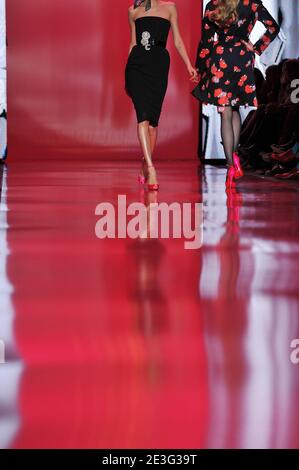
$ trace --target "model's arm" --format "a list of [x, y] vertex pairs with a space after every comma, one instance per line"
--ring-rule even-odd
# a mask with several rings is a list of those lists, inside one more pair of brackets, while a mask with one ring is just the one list
[[178, 15], [177, 10], [174, 4], [170, 6], [170, 21], [172, 29], [174, 41], [175, 46], [178, 52], [185, 64], [190, 75], [190, 80], [197, 82], [197, 72], [192, 65], [187, 52], [182, 38], [180, 33], [178, 19]]
[[213, 43], [216, 30], [216, 24], [210, 21], [210, 15], [211, 13], [210, 4], [208, 4], [205, 11], [202, 23], [202, 35], [201, 40], [198, 47], [196, 65], [197, 69], [201, 72], [205, 69], [205, 65], [206, 61], [209, 57], [211, 52], [211, 47]]
[[260, 40], [254, 45], [254, 50], [259, 56], [266, 49], [275, 38], [278, 34], [280, 30], [279, 26], [269, 12], [264, 6], [261, 0], [254, 0], [253, 4], [256, 9], [256, 16], [257, 20], [263, 23], [267, 30]]
[[136, 34], [135, 23], [133, 15], [133, 7], [130, 7], [129, 10], [128, 14], [129, 18], [129, 22], [131, 33], [131, 38], [129, 50], [129, 54], [131, 53], [132, 49], [136, 44]]

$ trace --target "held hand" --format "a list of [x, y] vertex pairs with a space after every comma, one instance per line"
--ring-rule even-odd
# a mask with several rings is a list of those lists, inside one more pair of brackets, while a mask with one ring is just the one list
[[190, 81], [192, 81], [194, 83], [198, 83], [199, 81], [198, 73], [196, 69], [190, 65], [188, 67], [188, 72], [190, 76]]
[[249, 41], [241, 40], [242, 43], [246, 46], [247, 50], [249, 50], [251, 52], [255, 52], [254, 46], [251, 41]]

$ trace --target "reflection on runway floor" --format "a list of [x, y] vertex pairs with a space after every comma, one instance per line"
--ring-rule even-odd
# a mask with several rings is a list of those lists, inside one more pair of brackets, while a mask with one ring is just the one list
[[158, 163], [161, 188], [156, 202], [204, 202], [204, 244], [200, 250], [185, 250], [181, 239], [98, 240], [95, 235], [95, 206], [104, 201], [116, 204], [118, 194], [125, 194], [129, 202], [149, 202], [148, 195], [136, 185], [137, 163], [82, 161], [64, 161], [11, 163], [2, 175], [0, 245], [0, 337], [6, 343], [6, 364], [0, 366], [0, 446], [12, 448], [64, 447], [69, 448], [260, 448], [298, 447], [299, 414], [296, 404], [299, 388], [299, 366], [290, 361], [290, 342], [299, 336], [299, 248], [298, 185], [293, 182], [276, 182], [247, 176], [238, 182], [237, 190], [229, 194], [224, 193], [225, 169], [208, 167], [202, 173], [195, 162]]

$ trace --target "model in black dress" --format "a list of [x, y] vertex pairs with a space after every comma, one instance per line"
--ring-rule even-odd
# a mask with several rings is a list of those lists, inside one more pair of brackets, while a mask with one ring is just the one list
[[[239, 177], [243, 174], [236, 151], [239, 143], [241, 120], [238, 106], [257, 106], [256, 89], [254, 75], [255, 53], [260, 55], [277, 35], [279, 31], [279, 27], [273, 18], [260, 0], [212, 0], [207, 4], [202, 27], [202, 37], [198, 51], [197, 67], [200, 75], [199, 83], [193, 92], [194, 96], [206, 104], [216, 105], [221, 113], [221, 132], [225, 153], [230, 170], [227, 186], [231, 186], [233, 179]], [[257, 21], [261, 21], [266, 28], [266, 32], [254, 46], [249, 40], [249, 36], [254, 26]]]
[[131, 28], [131, 40], [130, 51], [125, 73], [126, 83], [126, 89], [134, 104], [138, 123], [138, 135], [144, 156], [142, 172], [138, 179], [142, 184], [148, 179], [148, 188], [156, 191], [159, 187], [155, 170], [152, 161], [152, 155], [157, 141], [157, 129], [163, 102], [167, 88], [170, 62], [169, 54], [166, 48], [169, 32], [172, 28], [175, 45], [184, 62], [193, 81], [197, 81], [197, 72], [192, 66], [179, 31], [177, 11], [174, 3], [157, 0], [136, 0], [134, 5], [129, 10], [129, 20]]

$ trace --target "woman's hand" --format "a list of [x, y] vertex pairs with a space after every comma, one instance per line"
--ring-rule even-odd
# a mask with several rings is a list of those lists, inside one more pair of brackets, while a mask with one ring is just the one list
[[177, 9], [175, 5], [171, 5], [169, 8], [171, 13], [170, 16], [170, 21], [172, 29], [174, 39], [174, 43], [177, 50], [186, 65], [188, 72], [190, 76], [190, 80], [195, 83], [198, 83], [198, 74], [195, 68], [192, 66], [182, 38], [179, 30]]
[[192, 81], [194, 83], [198, 83], [199, 81], [198, 73], [196, 69], [190, 64], [187, 68], [190, 76], [190, 81]]
[[254, 46], [251, 41], [249, 41], [241, 40], [242, 43], [246, 46], [247, 50], [249, 50], [251, 52], [255, 52]]

